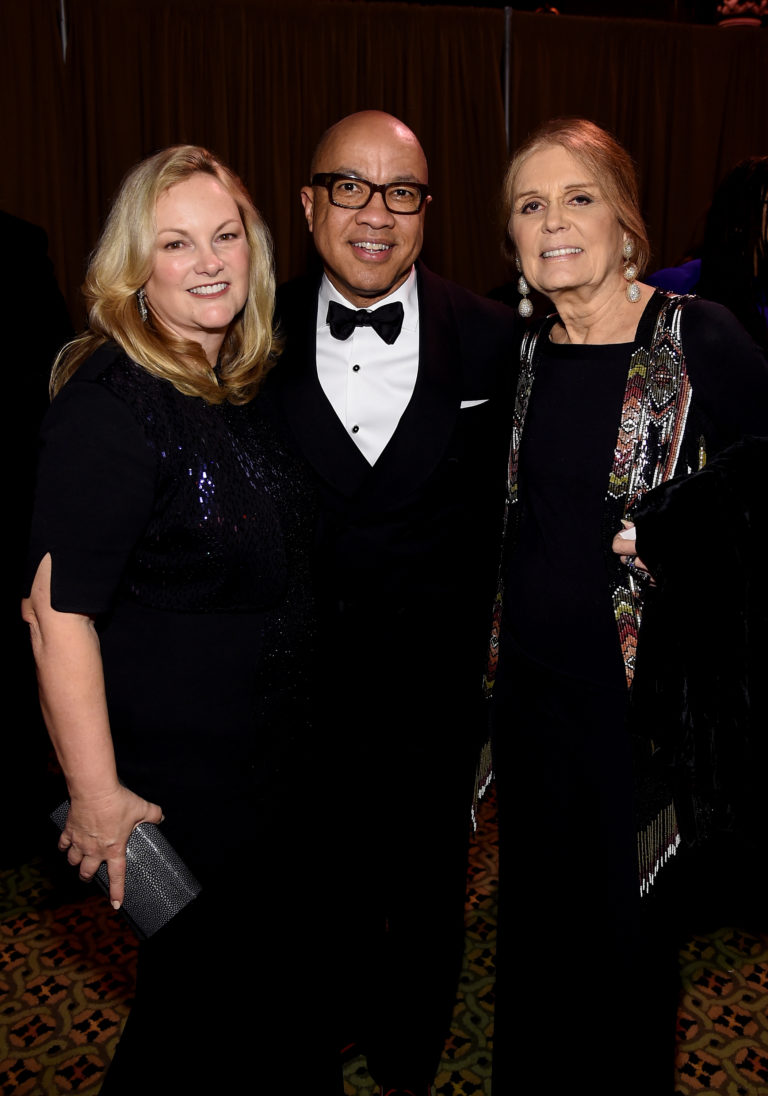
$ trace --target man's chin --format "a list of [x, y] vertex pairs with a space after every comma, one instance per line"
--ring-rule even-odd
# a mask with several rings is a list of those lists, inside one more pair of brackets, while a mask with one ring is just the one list
[[399, 274], [394, 280], [382, 278], [374, 283], [368, 282], [361, 284], [346, 284], [338, 282], [329, 272], [329, 279], [336, 289], [350, 304], [362, 309], [371, 307], [391, 294], [405, 282], [410, 272], [410, 267], [406, 272]]

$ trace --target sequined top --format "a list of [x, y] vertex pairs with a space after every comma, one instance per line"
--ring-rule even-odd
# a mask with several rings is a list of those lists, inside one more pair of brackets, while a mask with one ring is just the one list
[[262, 399], [243, 407], [211, 404], [179, 393], [170, 383], [155, 378], [113, 348], [103, 348], [84, 364], [53, 402], [42, 431], [38, 497], [30, 563], [34, 571], [41, 555], [50, 550], [54, 559], [52, 601], [55, 609], [100, 615], [109, 609], [117, 597], [160, 609], [196, 612], [240, 611], [271, 606], [282, 598], [293, 566], [305, 575], [314, 508], [298, 463], [279, 436]]
[[[314, 609], [310, 578], [310, 549], [315, 520], [314, 494], [308, 470], [290, 448], [266, 397], [260, 395], [247, 406], [210, 405], [149, 374], [113, 346], [106, 346], [84, 363], [55, 399], [44, 421], [27, 588], [44, 553], [51, 552], [53, 608], [94, 616], [99, 633], [111, 727], [121, 780], [165, 808], [172, 842], [191, 820], [195, 804], [203, 794], [232, 826], [246, 825], [255, 789], [287, 778], [311, 743], [311, 679], [314, 637]], [[195, 849], [205, 839], [193, 827]]]

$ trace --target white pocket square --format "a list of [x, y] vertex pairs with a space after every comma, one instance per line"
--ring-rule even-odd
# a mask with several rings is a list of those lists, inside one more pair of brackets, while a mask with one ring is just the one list
[[460, 408], [462, 409], [474, 407], [482, 404], [488, 402], [488, 398], [484, 399], [474, 400], [469, 400], [461, 401]]

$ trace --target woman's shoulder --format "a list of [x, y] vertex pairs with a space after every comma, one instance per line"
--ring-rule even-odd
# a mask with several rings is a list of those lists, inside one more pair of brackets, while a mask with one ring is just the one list
[[689, 300], [681, 316], [680, 334], [687, 368], [692, 384], [694, 403], [704, 409], [711, 423], [720, 428], [724, 444], [729, 444], [745, 434], [760, 436], [768, 434], [768, 363], [764, 353], [730, 311], [720, 304], [696, 297]]
[[98, 347], [63, 385], [53, 400], [44, 419], [42, 430], [44, 437], [64, 436], [73, 431], [75, 435], [103, 441], [110, 435], [119, 436], [128, 444], [154, 448], [157, 440], [166, 436], [179, 415], [174, 396], [182, 399], [170, 383], [154, 376], [136, 362], [117, 344], [110, 342]]
[[765, 364], [765, 355], [733, 313], [724, 305], [696, 296], [688, 298], [681, 317], [681, 337], [687, 358], [694, 352], [708, 357], [713, 354], [725, 354], [729, 357], [734, 355]]
[[62, 387], [53, 402], [53, 406], [87, 405], [91, 413], [99, 406], [107, 416], [116, 405], [122, 405], [143, 423], [163, 416], [164, 410], [169, 413], [180, 395], [169, 382], [154, 375], [130, 357], [124, 349], [114, 342], [106, 342], [95, 350], [78, 368]]
[[706, 299], [693, 293], [682, 293], [657, 287], [650, 303], [657, 313], [664, 310], [667, 315], [679, 309], [682, 334], [702, 326], [716, 333], [746, 335], [742, 326], [733, 313], [724, 305]]
[[725, 331], [736, 329], [743, 331], [742, 326], [731, 311], [723, 305], [696, 295], [688, 295], [686, 299], [686, 307], [684, 311], [684, 323], [691, 325], [696, 322], [700, 323], [704, 322], [718, 329]]
[[[765, 362], [765, 357], [733, 313], [723, 305], [692, 294], [679, 294], [657, 288], [644, 315], [658, 333], [658, 323], [663, 323], [665, 327], [677, 328], [686, 359], [689, 363], [698, 359], [709, 360], [723, 354], [730, 357], [734, 355]], [[646, 337], [651, 329], [646, 325]]]
[[165, 382], [149, 373], [145, 368], [133, 360], [117, 343], [110, 341], [98, 347], [79, 367], [61, 391], [65, 391], [69, 385], [94, 383], [112, 390], [117, 394], [134, 390], [162, 390]]

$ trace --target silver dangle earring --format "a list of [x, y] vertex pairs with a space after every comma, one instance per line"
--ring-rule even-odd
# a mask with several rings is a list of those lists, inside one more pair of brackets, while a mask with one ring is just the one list
[[626, 298], [631, 303], [639, 302], [641, 295], [640, 287], [636, 284], [636, 279], [638, 275], [638, 269], [636, 265], [630, 261], [634, 251], [634, 246], [632, 241], [626, 238], [623, 247], [623, 254], [625, 261], [623, 275], [628, 284], [626, 288]]
[[146, 293], [144, 288], [142, 285], [136, 292], [137, 303], [140, 316], [143, 323], [146, 323], [149, 315], [146, 303]]
[[534, 310], [532, 302], [527, 298], [530, 292], [530, 288], [523, 274], [519, 257], [516, 257], [516, 263], [520, 276], [518, 282], [518, 291], [521, 295], [521, 299], [518, 305], [518, 311], [520, 316], [526, 319], [530, 317]]

